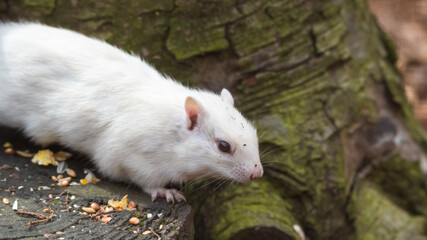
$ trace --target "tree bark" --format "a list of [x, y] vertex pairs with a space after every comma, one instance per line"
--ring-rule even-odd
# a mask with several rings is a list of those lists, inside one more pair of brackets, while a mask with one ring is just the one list
[[0, 5], [3, 19], [29, 19], [76, 30], [103, 39], [124, 49], [139, 54], [158, 69], [182, 82], [219, 91], [223, 86], [233, 90], [239, 109], [255, 123], [260, 133], [260, 148], [264, 153], [265, 177], [250, 184], [197, 190], [190, 194], [190, 203], [195, 210], [196, 239], [300, 239], [294, 225], [300, 226], [309, 239], [426, 239], [424, 224], [427, 211], [425, 174], [427, 167], [424, 149], [427, 145], [426, 134], [420, 127], [404, 94], [400, 77], [393, 65], [397, 57], [392, 43], [377, 25], [364, 0], [333, 0], [329, 1], [299, 0], [270, 1], [264, 0], [207, 1], [185, 0], [131, 1], [119, 0], [115, 1], [75, 0], [4, 1]]

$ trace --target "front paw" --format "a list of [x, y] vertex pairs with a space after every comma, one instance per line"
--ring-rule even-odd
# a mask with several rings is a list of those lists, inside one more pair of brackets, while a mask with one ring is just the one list
[[185, 197], [184, 197], [183, 193], [179, 192], [178, 190], [174, 189], [156, 188], [158, 189], [153, 189], [149, 192], [151, 193], [152, 201], [154, 201], [159, 197], [166, 198], [166, 201], [174, 203], [175, 199], [177, 202], [186, 201]]

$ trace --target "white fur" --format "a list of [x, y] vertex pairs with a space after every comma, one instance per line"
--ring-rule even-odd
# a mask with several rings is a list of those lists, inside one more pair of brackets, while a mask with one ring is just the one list
[[[57, 142], [90, 155], [101, 172], [114, 179], [136, 183], [150, 193], [156, 188], [161, 188], [170, 182], [181, 183], [203, 175], [234, 180], [240, 182], [247, 182], [252, 174], [257, 177], [262, 176], [262, 167], [259, 158], [257, 137], [255, 129], [232, 105], [233, 101], [228, 91], [223, 93], [223, 98], [210, 92], [187, 88], [161, 74], [137, 56], [130, 55], [119, 49], [104, 42], [87, 37], [72, 31], [50, 27], [35, 23], [2, 23], [0, 27], [0, 124], [20, 128], [37, 143], [46, 144]], [[196, 128], [192, 130], [187, 129], [187, 117], [184, 107], [185, 100], [188, 96], [193, 97], [200, 105], [201, 110]], [[224, 140], [231, 143], [233, 154], [218, 151], [217, 140]]]

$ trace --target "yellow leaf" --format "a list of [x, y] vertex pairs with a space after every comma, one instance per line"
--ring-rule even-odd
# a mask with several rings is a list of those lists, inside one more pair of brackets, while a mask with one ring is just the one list
[[114, 200], [110, 200], [108, 201], [108, 205], [112, 207], [116, 210], [123, 209], [127, 209], [127, 204], [128, 206], [127, 199], [128, 195], [125, 195], [122, 199], [121, 201]]
[[54, 155], [50, 150], [46, 149], [47, 150], [40, 150], [37, 154], [36, 153], [32, 159], [33, 164], [34, 163], [36, 163], [39, 165], [47, 166], [50, 165], [55, 165], [55, 167], [58, 163], [56, 161], [54, 157]]

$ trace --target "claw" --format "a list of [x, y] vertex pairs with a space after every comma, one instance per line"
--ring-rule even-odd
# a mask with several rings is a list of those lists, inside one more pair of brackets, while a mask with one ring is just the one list
[[156, 188], [158, 189], [153, 189], [150, 191], [148, 192], [151, 192], [152, 201], [154, 201], [159, 197], [166, 198], [166, 201], [169, 202], [174, 203], [175, 199], [178, 202], [186, 201], [186, 200], [183, 194], [175, 189], [170, 189], [160, 188]]
[[167, 203], [172, 202], [173, 205], [174, 203], [174, 197], [170, 191], [168, 190], [166, 190], [166, 201], [169, 202]]
[[157, 191], [153, 191], [155, 192], [152, 192], [151, 199], [152, 197], [152, 202], [154, 202], [156, 200], [158, 196], [158, 192]]
[[184, 195], [177, 191], [177, 192], [174, 196], [178, 203], [179, 202], [185, 201], [186, 203], [186, 199]]

